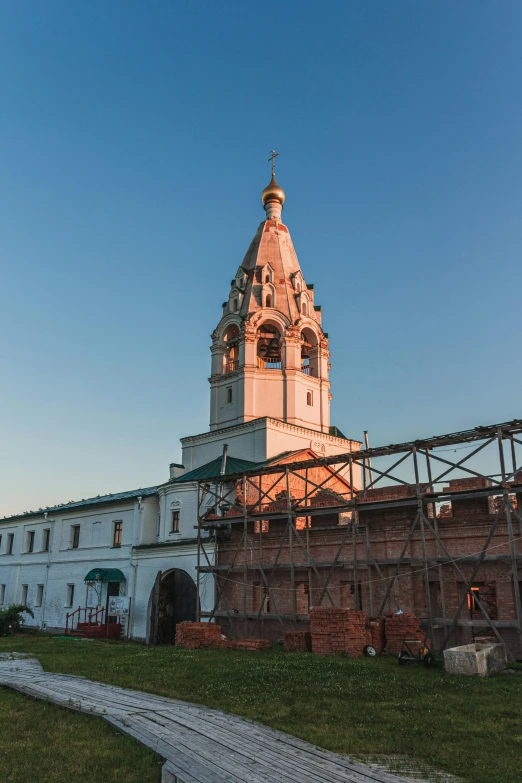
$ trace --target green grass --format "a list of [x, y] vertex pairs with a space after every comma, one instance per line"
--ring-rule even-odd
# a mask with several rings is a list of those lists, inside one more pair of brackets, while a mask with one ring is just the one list
[[48, 703], [31, 699], [17, 692], [1, 689], [0, 694], [0, 782], [7, 783], [59, 783], [78, 780], [89, 783], [160, 783], [162, 759], [117, 731], [101, 719], [69, 711]]
[[199, 703], [251, 718], [331, 750], [361, 758], [379, 754], [398, 754], [433, 765], [470, 783], [520, 783], [522, 776], [522, 672], [485, 679], [448, 677], [442, 668], [426, 669], [421, 666], [399, 667], [394, 658], [350, 659], [283, 653], [280, 649], [258, 653], [223, 651], [188, 651], [173, 647], [151, 648], [138, 645], [95, 641], [85, 642], [38, 637], [0, 638], [0, 651], [33, 652], [48, 671], [85, 675], [92, 679]]

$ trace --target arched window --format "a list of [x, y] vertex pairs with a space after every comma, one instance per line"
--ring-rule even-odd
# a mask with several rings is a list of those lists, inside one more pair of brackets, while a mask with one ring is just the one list
[[296, 283], [296, 288], [297, 292], [301, 292], [301, 282], [298, 280]]
[[307, 404], [308, 406], [312, 406], [313, 404], [313, 393], [310, 391], [308, 391], [307, 394]]
[[282, 369], [281, 350], [281, 340], [279, 331], [276, 327], [269, 324], [262, 324], [257, 331], [257, 350], [258, 366], [263, 369]]
[[301, 331], [301, 371], [306, 374], [315, 377], [319, 377], [319, 367], [318, 344], [317, 336], [313, 330], [307, 327]]
[[232, 403], [233, 397], [232, 387], [227, 387], [226, 392], [226, 398], [227, 404], [228, 404]]
[[238, 309], [238, 300], [236, 297], [233, 302], [233, 312], [236, 312]]
[[267, 294], [265, 302], [265, 306], [269, 308], [272, 307], [272, 298], [271, 294]]
[[226, 348], [226, 352], [224, 358], [224, 374], [238, 370], [239, 348], [239, 327], [235, 324], [231, 324], [226, 330], [223, 336], [223, 340]]
[[301, 305], [301, 314], [303, 315], [307, 315], [307, 304], [304, 300]]

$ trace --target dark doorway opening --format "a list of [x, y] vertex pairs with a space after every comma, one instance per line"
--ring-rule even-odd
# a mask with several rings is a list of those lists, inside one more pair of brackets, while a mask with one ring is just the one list
[[175, 629], [177, 624], [184, 621], [196, 621], [196, 585], [192, 578], [183, 570], [175, 569], [164, 573], [159, 572], [151, 597], [151, 616], [149, 642], [153, 644], [173, 644], [175, 640]]

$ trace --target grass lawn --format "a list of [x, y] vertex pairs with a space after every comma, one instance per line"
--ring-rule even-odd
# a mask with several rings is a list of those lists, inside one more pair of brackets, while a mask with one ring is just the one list
[[159, 783], [163, 760], [125, 735], [121, 734], [101, 719], [69, 711], [48, 703], [31, 699], [17, 692], [1, 689], [0, 694], [0, 782], [5, 783], [61, 783], [78, 780], [91, 783]]
[[[452, 773], [468, 783], [519, 783], [522, 779], [522, 667], [514, 674], [502, 674], [486, 679], [448, 677], [441, 668], [429, 669], [419, 666], [399, 667], [394, 658], [351, 659], [284, 653], [279, 649], [254, 653], [226, 651], [188, 651], [172, 647], [153, 648], [115, 642], [61, 640], [43, 636], [0, 639], [0, 651], [33, 652], [48, 671], [85, 675], [91, 679], [199, 703], [251, 718], [326, 748], [360, 758], [378, 754], [403, 755]], [[75, 721], [100, 737], [99, 744], [108, 748], [111, 742], [124, 746], [123, 739], [115, 740], [114, 732], [94, 719], [66, 715], [65, 724]], [[17, 709], [50, 710], [55, 716], [60, 709], [27, 701], [0, 690], [0, 704], [17, 705]], [[157, 772], [135, 777], [86, 777], [81, 780], [158, 780]], [[19, 755], [22, 765], [24, 754], [21, 739], [11, 756]], [[34, 718], [40, 732], [39, 743], [45, 743], [43, 722]], [[67, 742], [60, 742], [60, 755], [67, 756]], [[11, 776], [8, 783], [30, 778]], [[147, 751], [136, 747], [136, 759]], [[86, 740], [85, 751], [97, 743]], [[71, 779], [65, 775], [44, 780]], [[87, 759], [76, 761], [87, 766]], [[125, 740], [126, 749], [133, 744]]]

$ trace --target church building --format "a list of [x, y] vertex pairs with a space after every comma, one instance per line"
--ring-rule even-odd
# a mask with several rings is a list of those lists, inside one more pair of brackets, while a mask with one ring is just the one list
[[[150, 643], [171, 643], [174, 638], [176, 622], [195, 618], [198, 601], [202, 615], [214, 605], [214, 582], [210, 572], [201, 579], [197, 596], [197, 542], [195, 529], [199, 514], [212, 511], [213, 495], [207, 497], [208, 509], [198, 509], [197, 480], [253, 469], [264, 464], [346, 453], [360, 449], [360, 443], [346, 438], [330, 421], [330, 358], [327, 333], [323, 331], [321, 307], [314, 302], [314, 286], [305, 282], [287, 225], [281, 219], [286, 194], [276, 182], [272, 158], [272, 179], [261, 195], [266, 215], [234, 276], [217, 326], [212, 335], [210, 389], [210, 430], [182, 439], [182, 464], [170, 464], [170, 478], [156, 486], [83, 500], [0, 519], [0, 609], [17, 602], [31, 606], [35, 618], [27, 617], [27, 625], [54, 632], [76, 627], [83, 622], [109, 626], [121, 623], [123, 635]], [[216, 555], [211, 542], [205, 548], [211, 559]]]

